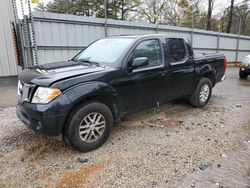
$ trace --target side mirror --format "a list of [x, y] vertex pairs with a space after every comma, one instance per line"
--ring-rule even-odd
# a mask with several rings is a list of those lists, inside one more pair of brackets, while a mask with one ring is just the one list
[[132, 63], [131, 67], [133, 68], [131, 69], [135, 69], [141, 67], [149, 65], [148, 64], [148, 58], [146, 57], [137, 57], [139, 58], [135, 58]]

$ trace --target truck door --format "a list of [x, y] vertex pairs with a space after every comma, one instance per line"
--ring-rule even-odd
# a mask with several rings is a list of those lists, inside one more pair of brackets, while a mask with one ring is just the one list
[[[126, 62], [125, 71], [122, 83], [119, 87], [120, 92], [119, 92], [124, 104], [123, 104], [125, 112], [138, 110], [148, 106], [152, 106], [156, 104], [159, 99], [157, 97], [162, 95], [162, 88], [164, 87], [163, 83], [165, 78], [164, 78], [166, 74], [164, 73], [165, 69], [165, 64], [163, 61], [163, 49], [161, 46], [160, 40], [156, 39], [147, 39], [138, 43], [131, 52]], [[134, 59], [139, 57], [146, 57], [148, 60], [148, 65], [134, 69], [131, 68], [131, 65]]]
[[165, 51], [166, 61], [168, 65], [169, 69], [168, 76], [169, 90], [168, 95], [169, 93], [169, 99], [172, 99], [180, 97], [185, 95], [189, 93], [192, 88], [193, 81], [194, 77], [194, 67], [193, 58], [191, 54], [190, 56], [189, 50], [184, 39], [180, 38], [167, 38], [166, 41]]

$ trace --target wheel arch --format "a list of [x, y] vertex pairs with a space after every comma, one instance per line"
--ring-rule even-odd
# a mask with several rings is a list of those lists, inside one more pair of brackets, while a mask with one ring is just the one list
[[66, 116], [62, 131], [64, 132], [65, 130], [71, 115], [78, 109], [84, 105], [89, 102], [99, 102], [104, 104], [111, 110], [113, 118], [114, 121], [118, 119], [120, 111], [119, 110], [118, 98], [116, 93], [112, 87], [104, 83], [91, 83], [87, 84], [84, 84], [76, 87], [67, 92], [66, 91], [66, 96], [71, 100], [72, 104], [69, 108], [67, 116]]
[[206, 65], [202, 67], [201, 68], [199, 74], [199, 76], [198, 83], [200, 79], [204, 77], [209, 79], [211, 81], [212, 85], [212, 87], [214, 87], [216, 83], [217, 78], [216, 74], [216, 70], [215, 69], [212, 65], [208, 64], [209, 65]]

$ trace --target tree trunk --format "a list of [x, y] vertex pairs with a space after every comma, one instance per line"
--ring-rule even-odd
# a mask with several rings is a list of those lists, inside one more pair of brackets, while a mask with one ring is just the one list
[[229, 12], [229, 16], [227, 24], [226, 32], [229, 33], [230, 33], [231, 26], [232, 22], [233, 12], [234, 4], [234, 0], [231, 0], [231, 3]]
[[208, 6], [207, 21], [207, 28], [205, 29], [210, 30], [211, 30], [211, 24], [212, 10], [212, 0], [208, 0]]
[[121, 3], [121, 20], [124, 20], [124, 13], [125, 15], [124, 6], [124, 0], [122, 0]]

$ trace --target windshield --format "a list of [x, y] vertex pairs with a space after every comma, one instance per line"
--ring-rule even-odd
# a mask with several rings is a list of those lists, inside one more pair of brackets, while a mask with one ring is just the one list
[[95, 42], [88, 47], [76, 56], [73, 60], [76, 61], [85, 61], [94, 62], [111, 66], [115, 67], [116, 66], [116, 62], [127, 48], [132, 42], [135, 39], [127, 38], [107, 38], [105, 39], [101, 39]]

